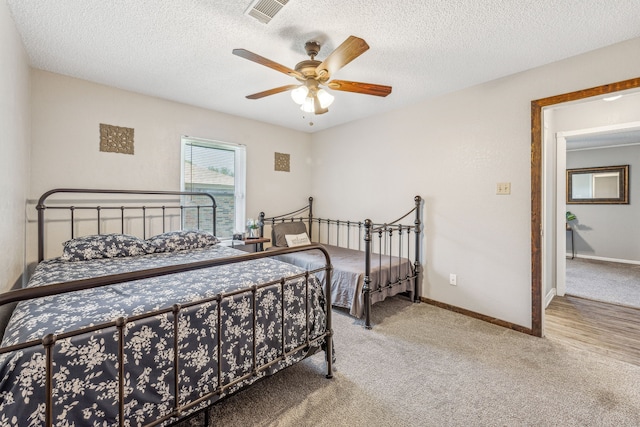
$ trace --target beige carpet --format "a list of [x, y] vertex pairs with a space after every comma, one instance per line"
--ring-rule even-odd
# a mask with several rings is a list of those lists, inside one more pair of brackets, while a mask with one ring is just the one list
[[[221, 402], [210, 410], [211, 426], [640, 426], [640, 367], [586, 352], [579, 352], [552, 341], [529, 336], [425, 304], [413, 304], [401, 298], [394, 298], [374, 306], [374, 330], [364, 330], [358, 321], [340, 311], [334, 311], [335, 347], [336, 351], [335, 378], [324, 379], [323, 353], [287, 369]], [[202, 426], [202, 417], [191, 424]]]

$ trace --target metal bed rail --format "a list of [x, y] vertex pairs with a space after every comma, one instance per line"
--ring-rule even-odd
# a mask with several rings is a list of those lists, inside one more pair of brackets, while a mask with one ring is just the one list
[[[350, 249], [363, 250], [362, 245], [364, 234], [364, 221], [337, 220], [322, 218], [313, 218], [312, 223], [317, 224], [318, 236], [318, 242], [320, 242]], [[354, 240], [357, 244], [357, 247], [353, 244]]]
[[[0, 295], [0, 306], [6, 304], [131, 281], [206, 268], [237, 263], [301, 251], [320, 250], [324, 255], [327, 264], [322, 268], [224, 293], [182, 305], [178, 304], [138, 315], [118, 318], [112, 321], [60, 334], [47, 334], [41, 339], [0, 348], [0, 355], [40, 346], [44, 349], [46, 362], [45, 383], [45, 426], [54, 426], [54, 382], [55, 346], [57, 342], [106, 328], [116, 328], [118, 336], [118, 425], [125, 425], [125, 329], [128, 323], [161, 315], [171, 315], [173, 319], [173, 340], [174, 401], [173, 410], [146, 425], [153, 426], [169, 421], [174, 421], [193, 410], [217, 401], [225, 392], [300, 351], [317, 352], [323, 341], [327, 368], [326, 378], [333, 378], [333, 355], [331, 301], [331, 267], [329, 255], [321, 245], [311, 245], [300, 248], [284, 248], [276, 251], [262, 252], [137, 271], [11, 291]], [[179, 396], [180, 390], [180, 359], [178, 326], [181, 312], [187, 308], [204, 306], [212, 303], [216, 304], [217, 327], [215, 349], [217, 353], [217, 388], [186, 404], [181, 404]], [[223, 325], [221, 310], [223, 300], [244, 294], [250, 294], [252, 315], [253, 345], [251, 369], [227, 383], [223, 382], [222, 355], [222, 331]], [[282, 346], [277, 357], [265, 363], [258, 363], [256, 345], [258, 290], [270, 286], [279, 286], [281, 298]], [[285, 313], [286, 301], [284, 289], [287, 283], [304, 277], [306, 329], [304, 342], [290, 349], [286, 349], [285, 330]], [[309, 275], [324, 270], [326, 274], [325, 282], [326, 318], [325, 332], [315, 337], [310, 337], [309, 326]]]
[[[46, 210], [69, 211], [70, 235], [71, 240], [75, 237], [75, 227], [79, 220], [75, 213], [79, 211], [95, 211], [96, 215], [94, 220], [97, 224], [96, 234], [103, 234], [101, 225], [104, 218], [104, 212], [119, 212], [120, 232], [125, 234], [125, 219], [133, 218], [130, 213], [135, 211], [142, 221], [142, 239], [146, 238], [148, 223], [154, 213], [161, 219], [161, 227], [163, 234], [166, 230], [166, 222], [170, 212], [178, 212], [181, 226], [184, 224], [187, 213], [195, 211], [195, 228], [200, 229], [205, 217], [211, 221], [212, 233], [216, 235], [216, 202], [212, 194], [201, 192], [167, 191], [110, 190], [106, 189], [76, 189], [62, 188], [51, 190], [43, 194], [39, 199], [36, 206], [38, 214], [38, 263], [45, 258], [45, 226], [47, 222], [45, 215]], [[188, 196], [205, 198], [208, 203], [200, 203], [193, 205], [185, 205], [181, 201], [165, 204], [160, 200], [156, 201], [150, 200], [145, 204], [137, 205], [123, 204], [116, 200], [104, 201], [103, 205], [87, 206], [83, 200], [75, 200], [73, 204], [54, 203], [46, 204], [51, 196], [64, 193], [89, 195], [89, 194], [132, 195], [157, 196]], [[115, 219], [115, 216], [108, 219]]]

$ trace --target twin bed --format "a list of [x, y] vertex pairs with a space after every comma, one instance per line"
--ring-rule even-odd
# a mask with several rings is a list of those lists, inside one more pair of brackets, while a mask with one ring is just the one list
[[[292, 212], [266, 218], [264, 211], [260, 213], [261, 237], [265, 235], [265, 227], [270, 228], [273, 250], [289, 246], [289, 241], [304, 243], [313, 241], [322, 244], [330, 256], [333, 268], [331, 280], [331, 300], [333, 305], [348, 309], [351, 315], [364, 319], [366, 329], [372, 327], [371, 314], [373, 304], [400, 293], [408, 293], [410, 300], [420, 302], [422, 228], [422, 198], [416, 195], [413, 207], [401, 217], [389, 223], [375, 223], [368, 219], [360, 221], [321, 218], [313, 216], [313, 197], [309, 198], [308, 204]], [[316, 252], [302, 252], [279, 255], [277, 259], [305, 268], [315, 269], [322, 265], [322, 255]], [[414, 220], [408, 224], [401, 223], [408, 218]], [[317, 277], [323, 278], [321, 271]]]
[[[281, 216], [261, 220], [272, 227], [275, 249], [249, 254], [223, 245], [215, 236], [216, 204], [212, 197], [202, 193], [59, 189], [45, 193], [38, 202], [38, 265], [25, 288], [0, 294], [0, 308], [13, 309], [0, 344], [0, 425], [168, 425], [188, 417], [259, 380], [319, 352], [324, 352], [328, 378], [332, 377], [333, 350], [330, 305], [347, 306], [356, 317], [363, 315], [369, 328], [371, 304], [404, 291], [414, 300], [419, 300], [420, 199], [416, 197], [414, 225], [384, 224], [314, 219], [310, 202], [307, 217]], [[277, 247], [288, 226], [298, 227], [306, 221], [310, 238], [315, 231], [321, 244], [307, 244], [297, 247]], [[51, 240], [60, 238], [63, 230], [65, 243], [61, 255]], [[352, 248], [357, 240], [364, 250]], [[347, 249], [334, 247], [346, 242]], [[326, 238], [319, 238], [326, 226]], [[415, 261], [407, 261], [411, 251]]]

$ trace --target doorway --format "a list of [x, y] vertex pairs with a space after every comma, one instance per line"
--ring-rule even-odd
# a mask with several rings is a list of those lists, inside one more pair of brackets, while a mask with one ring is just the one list
[[[629, 228], [637, 216], [638, 205], [624, 203], [628, 197], [615, 203], [595, 203], [595, 191], [584, 191], [579, 180], [568, 179], [567, 168], [572, 169], [571, 177], [589, 172], [592, 176], [595, 166], [598, 172], [614, 170], [613, 165], [627, 165], [626, 169], [638, 170], [640, 121], [585, 128], [579, 128], [586, 124], [601, 123], [605, 118], [626, 116], [619, 112], [638, 111], [638, 93], [626, 93], [624, 104], [604, 103], [599, 96], [596, 101], [544, 109], [545, 129], [543, 144], [544, 161], [555, 160], [555, 190], [543, 195], [544, 212], [553, 214], [543, 216], [544, 230], [549, 230], [549, 217], [555, 218], [555, 238], [543, 242], [543, 253], [550, 252], [549, 247], [555, 241], [555, 260], [549, 261], [548, 255], [543, 258], [543, 286], [546, 290], [549, 282], [554, 281], [556, 293], [547, 294], [543, 314], [543, 335], [553, 341], [640, 366], [640, 265], [634, 227]], [[571, 222], [570, 232], [578, 236], [572, 246], [568, 239], [565, 223]], [[623, 189], [629, 189], [628, 172], [623, 181], [618, 174], [616, 184], [623, 182]], [[568, 222], [565, 214], [569, 208], [577, 218]], [[550, 181], [548, 163], [542, 181]], [[548, 264], [555, 265], [554, 277], [550, 277]], [[575, 116], [586, 118], [576, 126]], [[594, 180], [587, 180], [588, 187], [595, 186]], [[636, 179], [631, 188], [639, 188]], [[576, 127], [580, 129], [568, 131], [561, 130]], [[571, 199], [575, 204], [566, 204]], [[621, 194], [619, 187], [616, 196]]]
[[569, 102], [581, 100], [627, 90], [631, 90], [640, 87], [640, 78], [628, 80], [570, 93], [532, 101], [531, 108], [532, 113], [531, 132], [532, 137], [531, 150], [531, 194], [532, 198], [531, 221], [531, 255], [532, 283], [531, 290], [532, 312], [532, 335], [541, 337], [544, 333], [544, 309], [545, 303], [543, 283], [543, 270], [549, 267], [543, 261], [543, 257], [546, 253], [544, 248], [543, 231], [544, 206], [543, 201], [544, 182], [543, 169], [545, 165], [543, 158], [543, 108]]
[[[556, 132], [555, 142], [557, 171], [556, 224], [556, 239], [555, 278], [545, 274], [544, 281], [555, 283], [555, 295], [562, 296], [567, 294], [584, 298], [621, 305], [630, 305], [640, 307], [640, 286], [637, 286], [640, 260], [640, 251], [636, 243], [640, 238], [640, 232], [631, 227], [640, 212], [639, 204], [629, 204], [629, 168], [637, 170], [640, 156], [640, 121]], [[611, 111], [622, 112], [640, 109], [640, 94], [632, 93], [625, 97], [626, 102], [617, 106], [599, 101], [582, 104], [588, 108], [575, 109], [572, 115], [580, 115], [587, 111], [589, 117], [610, 117]], [[615, 196], [620, 200], [594, 200], [590, 189], [598, 176], [614, 177]], [[554, 115], [556, 129], [562, 129], [567, 116]], [[567, 192], [569, 180], [576, 191], [584, 191], [577, 199]], [[543, 144], [550, 149], [554, 148], [554, 140], [548, 140]], [[567, 174], [567, 165], [571, 170], [571, 181]], [[638, 187], [638, 179], [633, 179], [634, 187]], [[569, 211], [572, 219], [568, 220], [567, 216]], [[547, 305], [551, 298], [547, 295]]]

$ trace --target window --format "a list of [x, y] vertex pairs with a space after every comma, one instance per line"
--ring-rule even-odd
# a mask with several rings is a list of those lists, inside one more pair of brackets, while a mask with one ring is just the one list
[[[182, 137], [182, 166], [181, 187], [183, 191], [206, 192], [214, 196], [217, 206], [216, 234], [220, 237], [231, 237], [234, 232], [244, 230], [245, 204], [246, 147], [242, 145], [187, 137]], [[187, 223], [185, 228], [190, 227]]]

